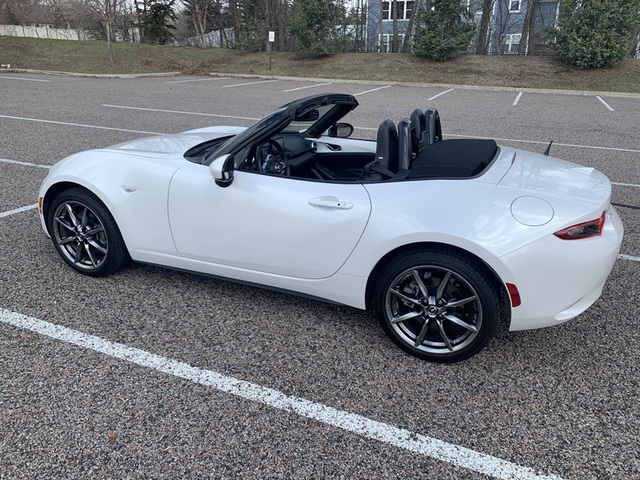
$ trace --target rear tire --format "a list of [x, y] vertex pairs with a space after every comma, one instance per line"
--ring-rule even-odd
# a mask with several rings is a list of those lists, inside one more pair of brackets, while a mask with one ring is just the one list
[[130, 258], [121, 234], [115, 221], [105, 205], [93, 193], [81, 188], [74, 188], [62, 192], [55, 197], [50, 207], [47, 221], [48, 229], [56, 249], [66, 263], [79, 273], [90, 276], [96, 277], [109, 275], [121, 269], [129, 262]]
[[494, 279], [483, 264], [459, 253], [444, 249], [432, 249], [422, 248], [409, 251], [396, 258], [383, 269], [376, 284], [374, 301], [377, 314], [382, 327], [395, 343], [412, 355], [432, 362], [451, 363], [467, 359], [482, 350], [494, 336], [501, 313], [500, 295]]

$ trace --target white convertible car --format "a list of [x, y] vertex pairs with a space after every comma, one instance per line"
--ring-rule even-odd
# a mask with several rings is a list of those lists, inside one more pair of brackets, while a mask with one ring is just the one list
[[404, 350], [426, 360], [454, 363], [478, 353], [492, 338], [500, 321], [509, 321], [511, 331], [558, 325], [582, 313], [597, 300], [616, 260], [623, 236], [622, 222], [610, 203], [611, 183], [601, 172], [544, 155], [499, 146], [491, 139], [443, 139], [437, 111], [417, 109], [397, 124], [387, 119], [380, 125], [376, 141], [351, 139], [352, 126], [339, 120], [359, 104], [351, 94], [327, 94], [303, 98], [284, 106], [249, 128], [214, 127], [127, 142], [108, 148], [74, 154], [56, 164], [42, 184], [38, 200], [42, 226], [67, 264], [84, 275], [101, 276], [121, 270], [130, 260], [201, 273], [297, 293], [376, 312], [385, 331]]

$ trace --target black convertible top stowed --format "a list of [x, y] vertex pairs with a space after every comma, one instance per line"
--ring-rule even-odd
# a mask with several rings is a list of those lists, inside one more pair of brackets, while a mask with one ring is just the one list
[[469, 178], [481, 174], [491, 163], [498, 151], [498, 147], [495, 141], [490, 139], [453, 139], [438, 141], [421, 150], [412, 165], [408, 178]]

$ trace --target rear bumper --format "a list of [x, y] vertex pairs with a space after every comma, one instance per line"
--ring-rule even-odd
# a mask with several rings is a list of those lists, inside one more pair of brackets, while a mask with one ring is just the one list
[[513, 282], [518, 288], [522, 302], [520, 306], [513, 308], [510, 330], [521, 330], [541, 328], [556, 325], [569, 320], [582, 313], [598, 299], [617, 259], [624, 232], [622, 223], [615, 209], [611, 205], [607, 211], [605, 225], [601, 236], [582, 240], [561, 240], [551, 235], [507, 255], [501, 258], [513, 276]]

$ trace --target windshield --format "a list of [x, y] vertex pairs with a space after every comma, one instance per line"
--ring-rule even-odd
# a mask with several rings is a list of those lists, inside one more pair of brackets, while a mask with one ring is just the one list
[[285, 105], [248, 128], [223, 144], [207, 157], [205, 164], [211, 163], [213, 159], [228, 154], [234, 155], [265, 141], [277, 133], [298, 133], [310, 137], [317, 138], [341, 118], [358, 105], [357, 101], [353, 96], [345, 94], [323, 94], [303, 98]]
[[275, 123], [280, 123], [282, 119], [288, 117], [286, 107], [282, 107], [268, 115], [241, 133], [231, 138], [217, 149], [207, 160], [211, 160], [212, 155], [219, 156], [233, 152], [238, 147], [243, 145], [249, 139], [259, 136], [261, 131], [271, 126]]

